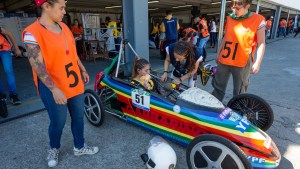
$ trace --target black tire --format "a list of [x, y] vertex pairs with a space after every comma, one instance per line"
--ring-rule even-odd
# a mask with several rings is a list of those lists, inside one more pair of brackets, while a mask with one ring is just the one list
[[91, 124], [95, 126], [99, 126], [103, 124], [105, 110], [102, 103], [97, 95], [93, 90], [89, 89], [86, 89], [84, 93], [84, 112], [86, 117]]
[[246, 115], [247, 119], [253, 124], [262, 130], [265, 131], [269, 129], [273, 123], [274, 119], [274, 114], [272, 109], [268, 103], [263, 99], [255, 95], [251, 94], [241, 94], [234, 97], [228, 102], [227, 106], [243, 116]]
[[[189, 169], [209, 169], [213, 168], [232, 169], [253, 169], [250, 162], [245, 154], [236, 144], [229, 140], [223, 137], [211, 134], [203, 134], [193, 139], [188, 146], [186, 153], [187, 163]], [[224, 156], [220, 160], [221, 155]]]

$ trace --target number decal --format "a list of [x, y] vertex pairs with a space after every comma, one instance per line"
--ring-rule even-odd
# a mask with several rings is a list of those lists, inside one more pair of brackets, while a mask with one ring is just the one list
[[144, 104], [144, 96], [143, 95], [141, 96], [142, 104]]
[[140, 101], [140, 95], [136, 94], [135, 97], [136, 104], [137, 102], [139, 105]]
[[[231, 54], [232, 50], [231, 52], [231, 46], [233, 43], [234, 42], [225, 41], [224, 48], [224, 50], [227, 50], [227, 54], [226, 55], [222, 55], [223, 58], [228, 58]], [[237, 42], [234, 46], [234, 50], [232, 56], [232, 60], [235, 60], [237, 50], [238, 46], [238, 44]]]
[[142, 95], [137, 94], [136, 93], [135, 98], [136, 103], [141, 104], [143, 105], [144, 103], [144, 96]]
[[131, 96], [132, 102], [134, 106], [144, 110], [149, 111], [150, 109], [150, 93], [147, 92], [143, 90], [139, 89], [132, 89], [131, 94]]
[[70, 68], [74, 65], [71, 63], [70, 63], [66, 65], [65, 68], [67, 74], [67, 78], [70, 78], [68, 77], [73, 76], [75, 80], [74, 83], [70, 84], [69, 85], [70, 88], [76, 87], [78, 85], [79, 81], [78, 75], [77, 75], [75, 71]]

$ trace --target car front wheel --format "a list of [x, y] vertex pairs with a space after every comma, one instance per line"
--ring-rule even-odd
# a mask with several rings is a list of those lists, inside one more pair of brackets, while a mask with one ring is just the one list
[[86, 117], [91, 124], [95, 126], [99, 126], [103, 123], [104, 115], [104, 108], [102, 103], [97, 95], [93, 90], [87, 89], [84, 93], [84, 112]]
[[252, 169], [251, 163], [247, 158], [243, 151], [235, 144], [226, 138], [211, 134], [203, 134], [193, 139], [188, 146], [186, 153], [187, 162], [189, 169]]

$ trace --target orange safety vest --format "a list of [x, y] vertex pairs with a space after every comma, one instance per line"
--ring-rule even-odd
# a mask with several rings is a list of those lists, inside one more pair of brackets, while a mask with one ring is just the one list
[[287, 25], [287, 24], [286, 20], [282, 19], [284, 20], [280, 21], [280, 27], [286, 27]]
[[[30, 32], [35, 38], [41, 50], [45, 66], [47, 71], [54, 83], [65, 95], [67, 99], [71, 98], [84, 92], [84, 86], [78, 64], [78, 58], [76, 50], [75, 41], [73, 37], [72, 33], [68, 27], [64, 23], [58, 22], [62, 29], [61, 33], [59, 34], [54, 33], [48, 30], [41, 25], [38, 20], [37, 20], [23, 31], [23, 39], [26, 32]], [[38, 77], [34, 70], [32, 70], [33, 74], [34, 81], [37, 88], [38, 88]]]
[[293, 20], [289, 20], [288, 23], [288, 27], [291, 27], [293, 22]]
[[271, 29], [272, 21], [271, 20], [267, 20], [266, 25], [266, 30], [270, 30]]
[[[204, 19], [200, 19], [202, 20], [199, 22], [198, 29], [198, 33], [201, 33], [202, 35], [202, 37], [206, 37], [210, 35], [209, 32], [207, 23], [206, 19], [202, 18]], [[201, 31], [199, 25], [200, 27], [200, 23], [202, 25], [204, 31], [202, 33]]]
[[194, 38], [194, 36], [192, 34], [196, 33], [195, 34], [198, 32], [194, 29], [189, 27], [190, 28], [187, 28], [183, 30], [184, 36], [183, 38], [188, 38], [186, 37], [190, 36], [192, 41]]
[[9, 51], [11, 49], [11, 45], [10, 44], [4, 36], [0, 34], [0, 51]]
[[228, 15], [227, 19], [226, 32], [224, 39], [225, 41], [219, 56], [218, 61], [223, 64], [233, 66], [239, 67], [243, 67], [246, 65], [249, 58], [250, 54], [251, 53], [253, 44], [255, 44], [255, 40], [256, 32], [259, 27], [259, 26], [264, 19], [264, 17], [258, 14], [251, 14], [253, 15], [248, 18], [243, 20], [235, 20], [231, 18]]

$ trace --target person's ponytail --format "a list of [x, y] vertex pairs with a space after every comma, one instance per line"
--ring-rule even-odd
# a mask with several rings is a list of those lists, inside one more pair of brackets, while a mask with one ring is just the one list
[[192, 71], [195, 67], [196, 60], [195, 62], [195, 60], [194, 45], [188, 42], [184, 41], [179, 41], [176, 45], [174, 49], [174, 53], [179, 54], [177, 55], [185, 56], [185, 58], [189, 63], [188, 68], [186, 68], [190, 71]]

